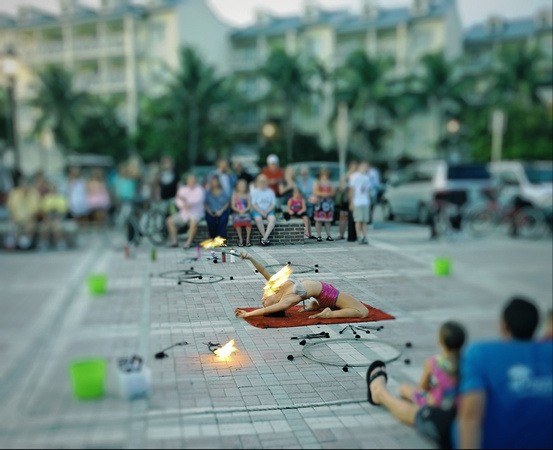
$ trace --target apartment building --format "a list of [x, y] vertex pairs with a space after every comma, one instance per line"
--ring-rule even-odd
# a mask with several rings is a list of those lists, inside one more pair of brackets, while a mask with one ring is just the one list
[[[260, 97], [267, 88], [256, 72], [263, 64], [274, 47], [281, 47], [291, 54], [301, 55], [302, 59], [316, 58], [330, 71], [343, 65], [349, 54], [360, 49], [366, 51], [368, 55], [390, 57], [395, 65], [391, 75], [399, 77], [414, 72], [422, 56], [430, 52], [443, 52], [446, 57], [452, 60], [462, 56], [462, 29], [455, 0], [413, 0], [409, 6], [396, 8], [381, 8], [375, 0], [361, 0], [357, 11], [341, 10], [328, 11], [319, 8], [315, 2], [308, 0], [302, 16], [284, 17], [273, 17], [263, 12], [258, 12], [255, 25], [231, 33], [232, 70], [240, 79], [239, 87], [247, 97], [253, 100]], [[390, 138], [383, 153], [370, 156], [386, 160], [402, 155], [417, 157], [434, 157], [435, 143], [439, 132], [436, 118], [429, 114], [421, 114], [414, 117], [407, 125], [407, 133], [398, 133]], [[334, 107], [332, 100], [330, 96], [321, 100], [314, 99], [309, 113], [298, 112], [294, 119], [297, 129], [306, 134], [316, 135], [322, 147], [329, 150], [334, 148], [333, 133], [328, 123]], [[268, 116], [267, 110], [259, 107], [253, 107], [241, 117], [241, 136], [253, 146], [257, 144], [260, 129]]]
[[543, 85], [540, 89], [540, 98], [551, 108], [553, 104], [553, 91], [551, 85], [553, 78], [553, 11], [550, 7], [539, 10], [532, 16], [509, 20], [496, 16], [491, 17], [486, 21], [475, 25], [466, 30], [464, 37], [464, 55], [471, 70], [476, 71], [489, 69], [496, 61], [502, 49], [523, 47], [530, 48], [538, 48], [544, 58], [540, 69], [543, 80]]
[[[184, 45], [195, 47], [206, 61], [216, 67], [221, 74], [229, 71], [228, 36], [231, 30], [229, 26], [219, 21], [204, 1], [192, 0], [148, 0], [139, 4], [126, 0], [102, 0], [100, 7], [95, 9], [82, 5], [76, 0], [60, 0], [59, 14], [53, 14], [34, 7], [21, 6], [16, 17], [0, 15], [0, 51], [13, 48], [17, 55], [19, 71], [17, 75], [18, 123], [21, 146], [27, 162], [31, 159], [32, 147], [48, 146], [48, 142], [36, 143], [30, 136], [35, 117], [25, 101], [33, 95], [36, 72], [47, 65], [60, 64], [74, 73], [76, 89], [115, 99], [118, 103], [120, 116], [131, 132], [135, 129], [141, 93], [157, 94], [171, 69], [178, 65], [179, 48]], [[39, 164], [35, 157], [31, 166]], [[36, 147], [34, 151], [46, 151]]]

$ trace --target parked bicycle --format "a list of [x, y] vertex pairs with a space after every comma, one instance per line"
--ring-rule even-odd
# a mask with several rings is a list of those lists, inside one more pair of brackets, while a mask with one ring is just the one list
[[548, 229], [547, 217], [541, 209], [535, 207], [529, 202], [517, 196], [503, 205], [499, 200], [499, 191], [489, 189], [482, 192], [487, 200], [483, 203], [475, 205], [467, 211], [466, 220], [468, 228], [473, 235], [477, 237], [482, 237], [488, 235], [504, 226], [508, 226], [509, 234], [513, 237], [519, 237], [533, 239], [539, 239], [543, 237]]
[[[158, 246], [162, 245], [166, 242], [167, 236], [167, 232], [165, 220], [169, 213], [170, 205], [166, 202], [157, 202], [151, 203], [147, 201], [139, 200], [135, 200], [131, 202], [126, 202], [121, 205], [114, 221], [114, 227], [115, 231], [112, 243], [116, 246], [126, 245], [131, 244], [137, 247], [143, 238], [147, 238], [153, 245]], [[119, 242], [113, 242], [114, 239]]]

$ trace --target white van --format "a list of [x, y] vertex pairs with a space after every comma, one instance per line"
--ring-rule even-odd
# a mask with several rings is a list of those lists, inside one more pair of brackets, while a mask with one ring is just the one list
[[510, 161], [495, 162], [490, 164], [490, 170], [494, 179], [502, 188], [502, 198], [509, 199], [517, 195], [529, 202], [536, 207], [550, 210], [553, 206], [553, 162], [532, 162]]
[[482, 189], [491, 186], [491, 176], [485, 164], [450, 164], [441, 160], [431, 160], [429, 161], [419, 161], [411, 164], [404, 169], [391, 176], [384, 195], [384, 203], [389, 220], [395, 217], [406, 219], [413, 219], [421, 223], [427, 223], [437, 194], [446, 194], [450, 192], [461, 193], [467, 202], [472, 202], [480, 196]]

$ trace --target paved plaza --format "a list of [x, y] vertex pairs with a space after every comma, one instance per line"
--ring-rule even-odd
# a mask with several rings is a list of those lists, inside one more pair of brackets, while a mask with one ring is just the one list
[[[106, 236], [99, 232], [85, 232], [79, 250], [58, 253], [0, 254], [0, 447], [169, 448], [432, 448], [432, 444], [366, 401], [365, 367], [351, 368], [345, 373], [340, 366], [323, 365], [301, 356], [302, 348], [291, 336], [326, 331], [334, 338], [352, 338], [351, 333], [339, 334], [344, 325], [272, 329], [259, 329], [234, 316], [235, 307], [258, 306], [263, 282], [249, 262], [214, 264], [206, 259], [189, 261], [194, 252], [177, 249], [158, 249], [156, 262], [151, 260], [150, 245], [142, 244], [134, 258], [126, 259], [122, 249], [110, 249]], [[472, 339], [495, 336], [500, 307], [509, 295], [520, 293], [533, 297], [543, 308], [552, 307], [552, 238], [535, 241], [512, 240], [500, 234], [484, 241], [470, 238], [430, 242], [426, 228], [407, 224], [389, 224], [370, 231], [370, 247], [342, 241], [289, 246], [252, 247], [251, 254], [268, 264], [303, 264], [312, 272], [300, 275], [329, 282], [397, 318], [380, 323], [385, 329], [361, 336], [361, 341], [386, 342], [403, 352], [388, 368], [392, 390], [402, 382], [418, 382], [425, 358], [436, 352], [436, 329], [442, 321], [455, 318], [465, 324]], [[97, 401], [80, 402], [73, 399], [68, 373], [69, 361], [85, 357], [102, 357], [108, 361], [107, 396]], [[125, 401], [117, 394], [116, 359], [136, 353], [144, 356], [152, 372], [152, 394], [148, 400]], [[162, 278], [162, 272], [190, 269], [224, 277], [220, 283], [178, 283], [176, 278]], [[98, 272], [108, 274], [108, 295], [91, 298], [86, 286], [87, 275]], [[209, 342], [224, 343], [234, 338], [238, 351], [227, 361], [218, 361], [205, 345]], [[433, 275], [432, 262], [438, 255], [452, 258], [452, 276], [439, 278]], [[153, 359], [156, 352], [184, 339], [189, 344], [169, 351], [167, 359]], [[352, 345], [341, 358], [354, 357], [359, 347]]]

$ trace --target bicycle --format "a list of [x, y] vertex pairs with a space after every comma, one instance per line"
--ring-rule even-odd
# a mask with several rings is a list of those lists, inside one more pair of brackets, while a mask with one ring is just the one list
[[463, 190], [455, 190], [451, 191], [435, 193], [433, 205], [430, 212], [429, 219], [429, 223], [431, 231], [431, 239], [435, 239], [441, 237], [452, 239], [458, 236], [462, 229], [463, 218], [468, 198], [467, 192]]
[[529, 202], [517, 196], [507, 203], [503, 204], [499, 201], [499, 193], [490, 189], [486, 189], [483, 193], [487, 200], [485, 203], [478, 204], [472, 207], [467, 213], [466, 221], [471, 234], [476, 237], [482, 237], [488, 235], [493, 231], [504, 225], [509, 225], [509, 234], [513, 237], [520, 237], [532, 239], [539, 239], [544, 236], [548, 228], [547, 219], [543, 211], [535, 207]]
[[148, 200], [137, 199], [132, 201], [123, 202], [120, 206], [119, 210], [114, 220], [115, 235], [111, 240], [113, 245], [117, 248], [126, 245], [131, 245], [138, 246], [144, 236], [155, 246], [163, 245], [166, 241], [167, 237], [167, 233], [165, 221], [168, 214], [169, 207], [164, 201], [151, 204]]

